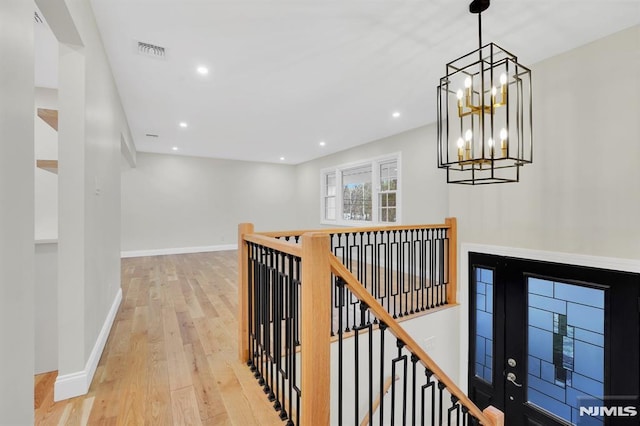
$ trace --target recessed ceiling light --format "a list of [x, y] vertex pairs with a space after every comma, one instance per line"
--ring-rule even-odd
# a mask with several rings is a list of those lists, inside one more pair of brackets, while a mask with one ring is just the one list
[[198, 66], [197, 68], [197, 72], [202, 75], [207, 75], [209, 73], [209, 69], [207, 67], [203, 66]]
[[326, 142], [324, 141], [320, 141], [319, 144], [320, 146], [324, 147], [326, 144]]
[[400, 112], [396, 112], [398, 111], [392, 113], [392, 117], [397, 118], [400, 116]]
[[280, 160], [283, 161], [285, 160], [285, 157], [280, 157]]
[[174, 147], [176, 146], [172, 147], [173, 152], [174, 151], [177, 151], [178, 149], [178, 147]]
[[181, 128], [185, 128], [189, 126], [188, 125], [186, 122], [180, 122], [179, 125]]

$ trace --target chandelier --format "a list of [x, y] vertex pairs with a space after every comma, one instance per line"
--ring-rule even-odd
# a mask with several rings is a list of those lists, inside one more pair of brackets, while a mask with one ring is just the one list
[[478, 30], [479, 48], [447, 64], [445, 76], [441, 78], [437, 93], [438, 125], [438, 167], [447, 169], [447, 182], [473, 185], [512, 182], [519, 182], [521, 166], [532, 162], [532, 127], [531, 70], [517, 63], [517, 57], [493, 43], [482, 45], [481, 13], [489, 7], [490, 0], [473, 0], [469, 6], [470, 12], [478, 15]]

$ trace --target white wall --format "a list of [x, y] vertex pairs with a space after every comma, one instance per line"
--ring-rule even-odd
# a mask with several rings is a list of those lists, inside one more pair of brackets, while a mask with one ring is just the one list
[[35, 354], [34, 373], [37, 374], [58, 370], [58, 285], [57, 275], [58, 265], [57, 242], [35, 242], [35, 287], [34, 344]]
[[21, 0], [5, 0], [0, 3], [0, 56], [2, 63], [0, 67], [0, 140], [0, 425], [33, 425], [34, 305], [34, 212], [34, 93], [34, 66], [33, 3]]
[[237, 224], [244, 222], [253, 222], [258, 231], [263, 230], [296, 229], [295, 219], [298, 206], [294, 198], [296, 181], [295, 167], [291, 166], [144, 153], [138, 153], [136, 168], [125, 170], [122, 175], [122, 249], [125, 255], [131, 252], [185, 249], [190, 248], [208, 249], [217, 246], [231, 248], [237, 244]]
[[436, 167], [436, 150], [434, 129], [423, 127], [295, 166], [144, 153], [138, 153], [136, 168], [124, 170], [122, 176], [122, 250], [124, 256], [188, 251], [187, 249], [204, 250], [236, 244], [238, 222], [254, 222], [257, 230], [314, 229], [320, 227], [320, 169], [397, 152], [402, 155], [402, 223], [443, 223], [447, 209], [447, 188], [445, 174]]
[[121, 134], [131, 139], [125, 116], [88, 0], [39, 0], [38, 5], [60, 44], [58, 101], [60, 110], [59, 125], [59, 219], [58, 318], [59, 322], [58, 369], [59, 373], [55, 390], [55, 399], [63, 399], [86, 392], [94, 372], [121, 296], [120, 283], [120, 189]]

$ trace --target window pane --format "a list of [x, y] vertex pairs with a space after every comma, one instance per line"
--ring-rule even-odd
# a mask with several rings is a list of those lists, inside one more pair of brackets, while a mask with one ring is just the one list
[[336, 179], [335, 172], [333, 173], [327, 174], [325, 177], [325, 195], [330, 196], [335, 196], [336, 194]]
[[475, 376], [491, 384], [493, 368], [492, 362], [493, 354], [493, 314], [492, 310], [493, 290], [493, 277], [492, 270], [483, 268], [475, 268], [475, 283], [474, 281], [476, 303], [475, 316], [475, 328], [474, 332], [476, 337]]
[[325, 200], [325, 219], [328, 220], [335, 220], [336, 218], [336, 202], [335, 197], [326, 197]]
[[323, 219], [328, 220], [336, 220], [336, 172], [331, 172], [325, 174], [322, 181], [323, 185], [324, 208]]
[[382, 222], [396, 222], [396, 208], [397, 172], [397, 161], [393, 160], [379, 164], [380, 187], [379, 200], [379, 220]]
[[380, 164], [380, 187], [382, 191], [388, 191], [390, 190], [395, 191], [397, 188], [397, 163], [396, 160]]
[[528, 278], [528, 319], [527, 334], [529, 363], [540, 364], [540, 369], [530, 367], [527, 383], [527, 395], [529, 402], [568, 421], [576, 421], [572, 413], [577, 412], [581, 403], [589, 398], [601, 401], [604, 395], [604, 303], [605, 291], [577, 285], [536, 278]]
[[396, 209], [394, 208], [389, 208], [388, 211], [388, 222], [396, 222]]
[[342, 172], [343, 200], [343, 220], [372, 221], [372, 173], [371, 168], [368, 164], [367, 166], [359, 167], [346, 170]]
[[388, 196], [388, 206], [393, 207], [397, 207], [396, 202], [396, 193], [389, 193]]

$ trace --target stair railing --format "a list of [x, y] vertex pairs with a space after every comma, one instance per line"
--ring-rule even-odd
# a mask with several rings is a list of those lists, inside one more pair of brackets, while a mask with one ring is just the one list
[[[444, 306], [455, 304], [457, 291], [456, 276], [456, 249], [455, 245], [457, 230], [455, 218], [447, 218], [443, 224], [322, 229], [310, 231], [293, 231], [263, 232], [258, 234], [282, 240], [299, 243], [302, 235], [306, 233], [324, 233], [330, 236], [331, 250], [364, 286], [385, 308], [395, 318], [402, 318]], [[344, 307], [352, 313], [346, 316], [344, 326], [347, 331], [359, 325], [354, 302]], [[331, 327], [331, 335], [335, 336], [337, 332], [337, 313], [334, 308]], [[333, 288], [332, 301], [336, 306], [336, 294]]]
[[[391, 383], [390, 397], [385, 397], [385, 392], [379, 392], [381, 400], [376, 403], [373, 390], [375, 380], [368, 380], [368, 408], [355, 407], [353, 418], [343, 419], [338, 416], [337, 424], [360, 424], [364, 415], [370, 424], [395, 424], [403, 424], [410, 419], [413, 424], [427, 424], [425, 418], [444, 425], [446, 415], [450, 424], [467, 424], [500, 425], [501, 413], [490, 407], [483, 412], [461, 391], [400, 325], [376, 298], [332, 252], [329, 232], [308, 232], [297, 237], [297, 242], [255, 233], [251, 223], [239, 226], [239, 359], [248, 364], [282, 419], [289, 425], [329, 425], [332, 420], [330, 409], [331, 387], [331, 335], [336, 305], [339, 323], [344, 319], [346, 301], [356, 304], [360, 319], [352, 327], [355, 341], [367, 334], [370, 348], [374, 329], [383, 334], [390, 333], [395, 337], [398, 354], [392, 361], [391, 372], [381, 368], [379, 386], [383, 386], [382, 375], [400, 376]], [[453, 219], [453, 232], [448, 234], [448, 281], [455, 288], [455, 252], [455, 219]], [[418, 364], [424, 367], [425, 377], [423, 385], [419, 385], [415, 371]], [[336, 328], [339, 346], [345, 336], [345, 328], [341, 324]], [[424, 404], [428, 391], [434, 404]], [[410, 359], [412, 374], [407, 372]], [[380, 366], [386, 362], [381, 354]], [[413, 390], [406, 391], [410, 381]], [[416, 402], [419, 395], [423, 404]]]

